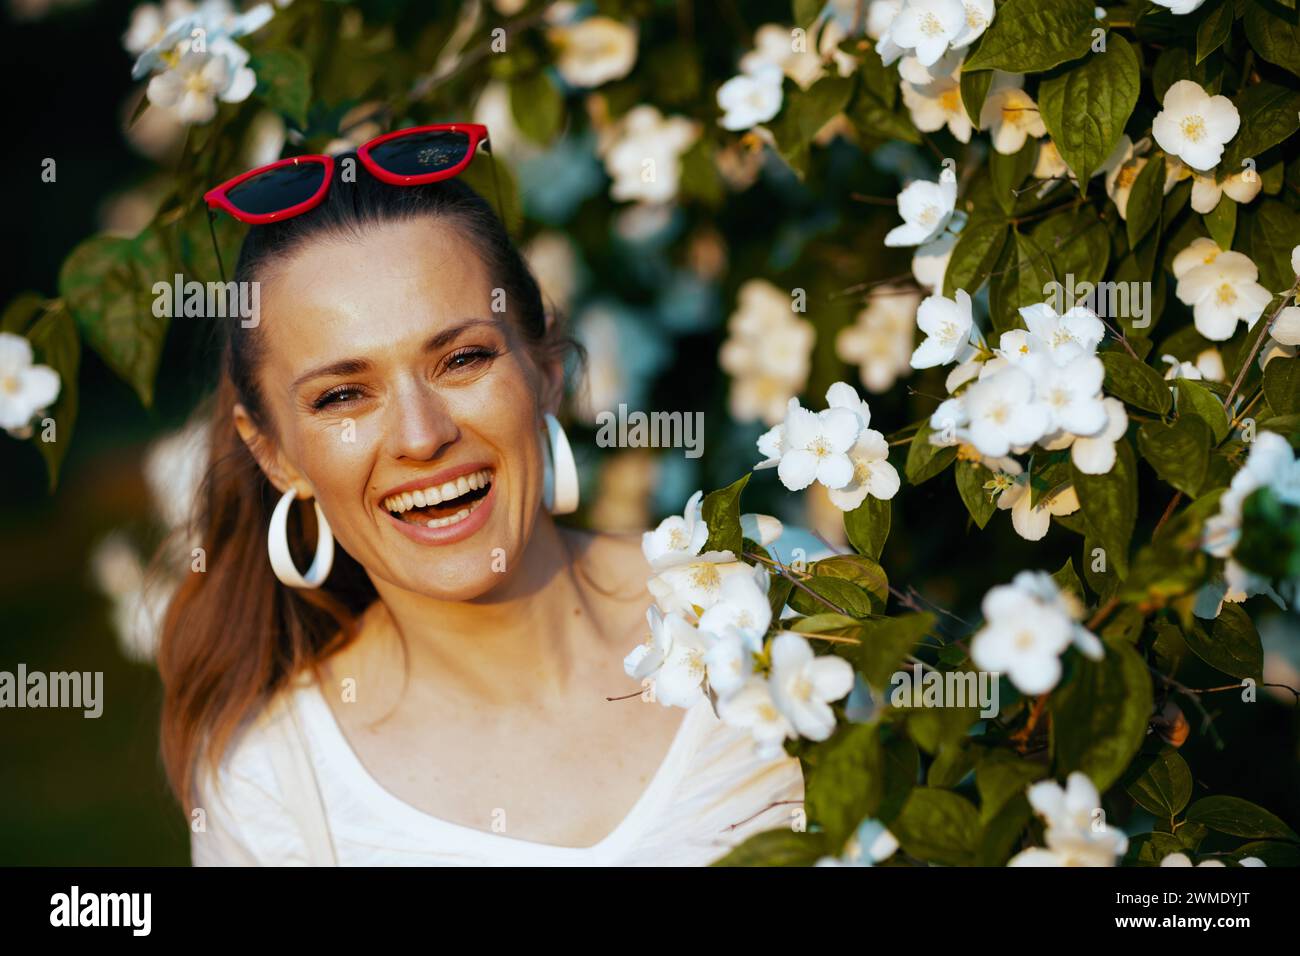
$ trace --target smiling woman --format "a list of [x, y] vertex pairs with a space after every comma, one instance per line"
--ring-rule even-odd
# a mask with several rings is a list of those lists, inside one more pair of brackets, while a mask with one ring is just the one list
[[[568, 339], [493, 211], [470, 187], [455, 179], [415, 186], [387, 185], [358, 168], [356, 183], [335, 178], [320, 205], [283, 221], [252, 226], [239, 257], [236, 280], [260, 283], [262, 320], [255, 329], [228, 324], [220, 385], [212, 401], [213, 453], [201, 503], [207, 573], [191, 575], [169, 608], [158, 660], [166, 687], [162, 744], [173, 788], [189, 812], [202, 807], [204, 824], [191, 841], [196, 863], [709, 863], [748, 835], [790, 819], [804, 793], [797, 759], [757, 755], [746, 732], [723, 725], [703, 698], [685, 714], [629, 698], [624, 661], [644, 635], [647, 566], [636, 539], [566, 530], [551, 515], [571, 508], [572, 457], [553, 417], [563, 396]], [[296, 570], [315, 542], [338, 543], [336, 560], [324, 544], [305, 577]], [[298, 520], [297, 499], [312, 500], [317, 521]]]

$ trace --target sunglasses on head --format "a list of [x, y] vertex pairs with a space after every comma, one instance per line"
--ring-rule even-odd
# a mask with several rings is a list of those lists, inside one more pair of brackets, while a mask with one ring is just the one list
[[[223, 280], [224, 271], [212, 221], [218, 208], [244, 223], [258, 225], [279, 222], [312, 210], [324, 200], [333, 180], [334, 158], [328, 155], [318, 154], [283, 159], [240, 174], [205, 193], [204, 199], [209, 208], [209, 224]], [[357, 157], [373, 177], [394, 186], [418, 186], [454, 177], [467, 167], [481, 145], [491, 155], [490, 139], [485, 125], [468, 123], [448, 123], [404, 128], [377, 137], [356, 148]], [[499, 215], [505, 223], [495, 162], [491, 169]]]

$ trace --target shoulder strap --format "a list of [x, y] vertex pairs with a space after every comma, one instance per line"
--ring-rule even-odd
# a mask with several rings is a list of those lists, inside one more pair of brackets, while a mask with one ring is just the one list
[[275, 727], [281, 750], [280, 759], [275, 761], [275, 770], [287, 803], [302, 826], [307, 845], [309, 864], [315, 866], [338, 866], [337, 859], [326, 817], [317, 779], [309, 755], [308, 745], [300, 723], [293, 697], [295, 688], [291, 685], [284, 693], [283, 707], [287, 712], [288, 720], [275, 721]]

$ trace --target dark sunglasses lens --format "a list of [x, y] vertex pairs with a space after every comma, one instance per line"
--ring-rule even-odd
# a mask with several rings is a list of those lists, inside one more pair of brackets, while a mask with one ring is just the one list
[[470, 140], [467, 133], [453, 131], [431, 131], [397, 137], [371, 148], [370, 155], [376, 164], [389, 173], [405, 176], [417, 176], [445, 170], [454, 166], [464, 159], [469, 149]]
[[325, 175], [325, 166], [315, 161], [281, 166], [248, 179], [227, 191], [227, 198], [233, 206], [242, 212], [261, 215], [285, 210], [309, 199], [321, 188]]

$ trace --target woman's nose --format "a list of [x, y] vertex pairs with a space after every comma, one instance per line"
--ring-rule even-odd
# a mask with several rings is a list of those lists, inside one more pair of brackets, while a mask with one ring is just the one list
[[390, 407], [388, 427], [389, 444], [394, 457], [422, 461], [433, 459], [443, 448], [456, 440], [459, 435], [459, 430], [447, 404], [436, 391], [422, 385], [401, 390]]

